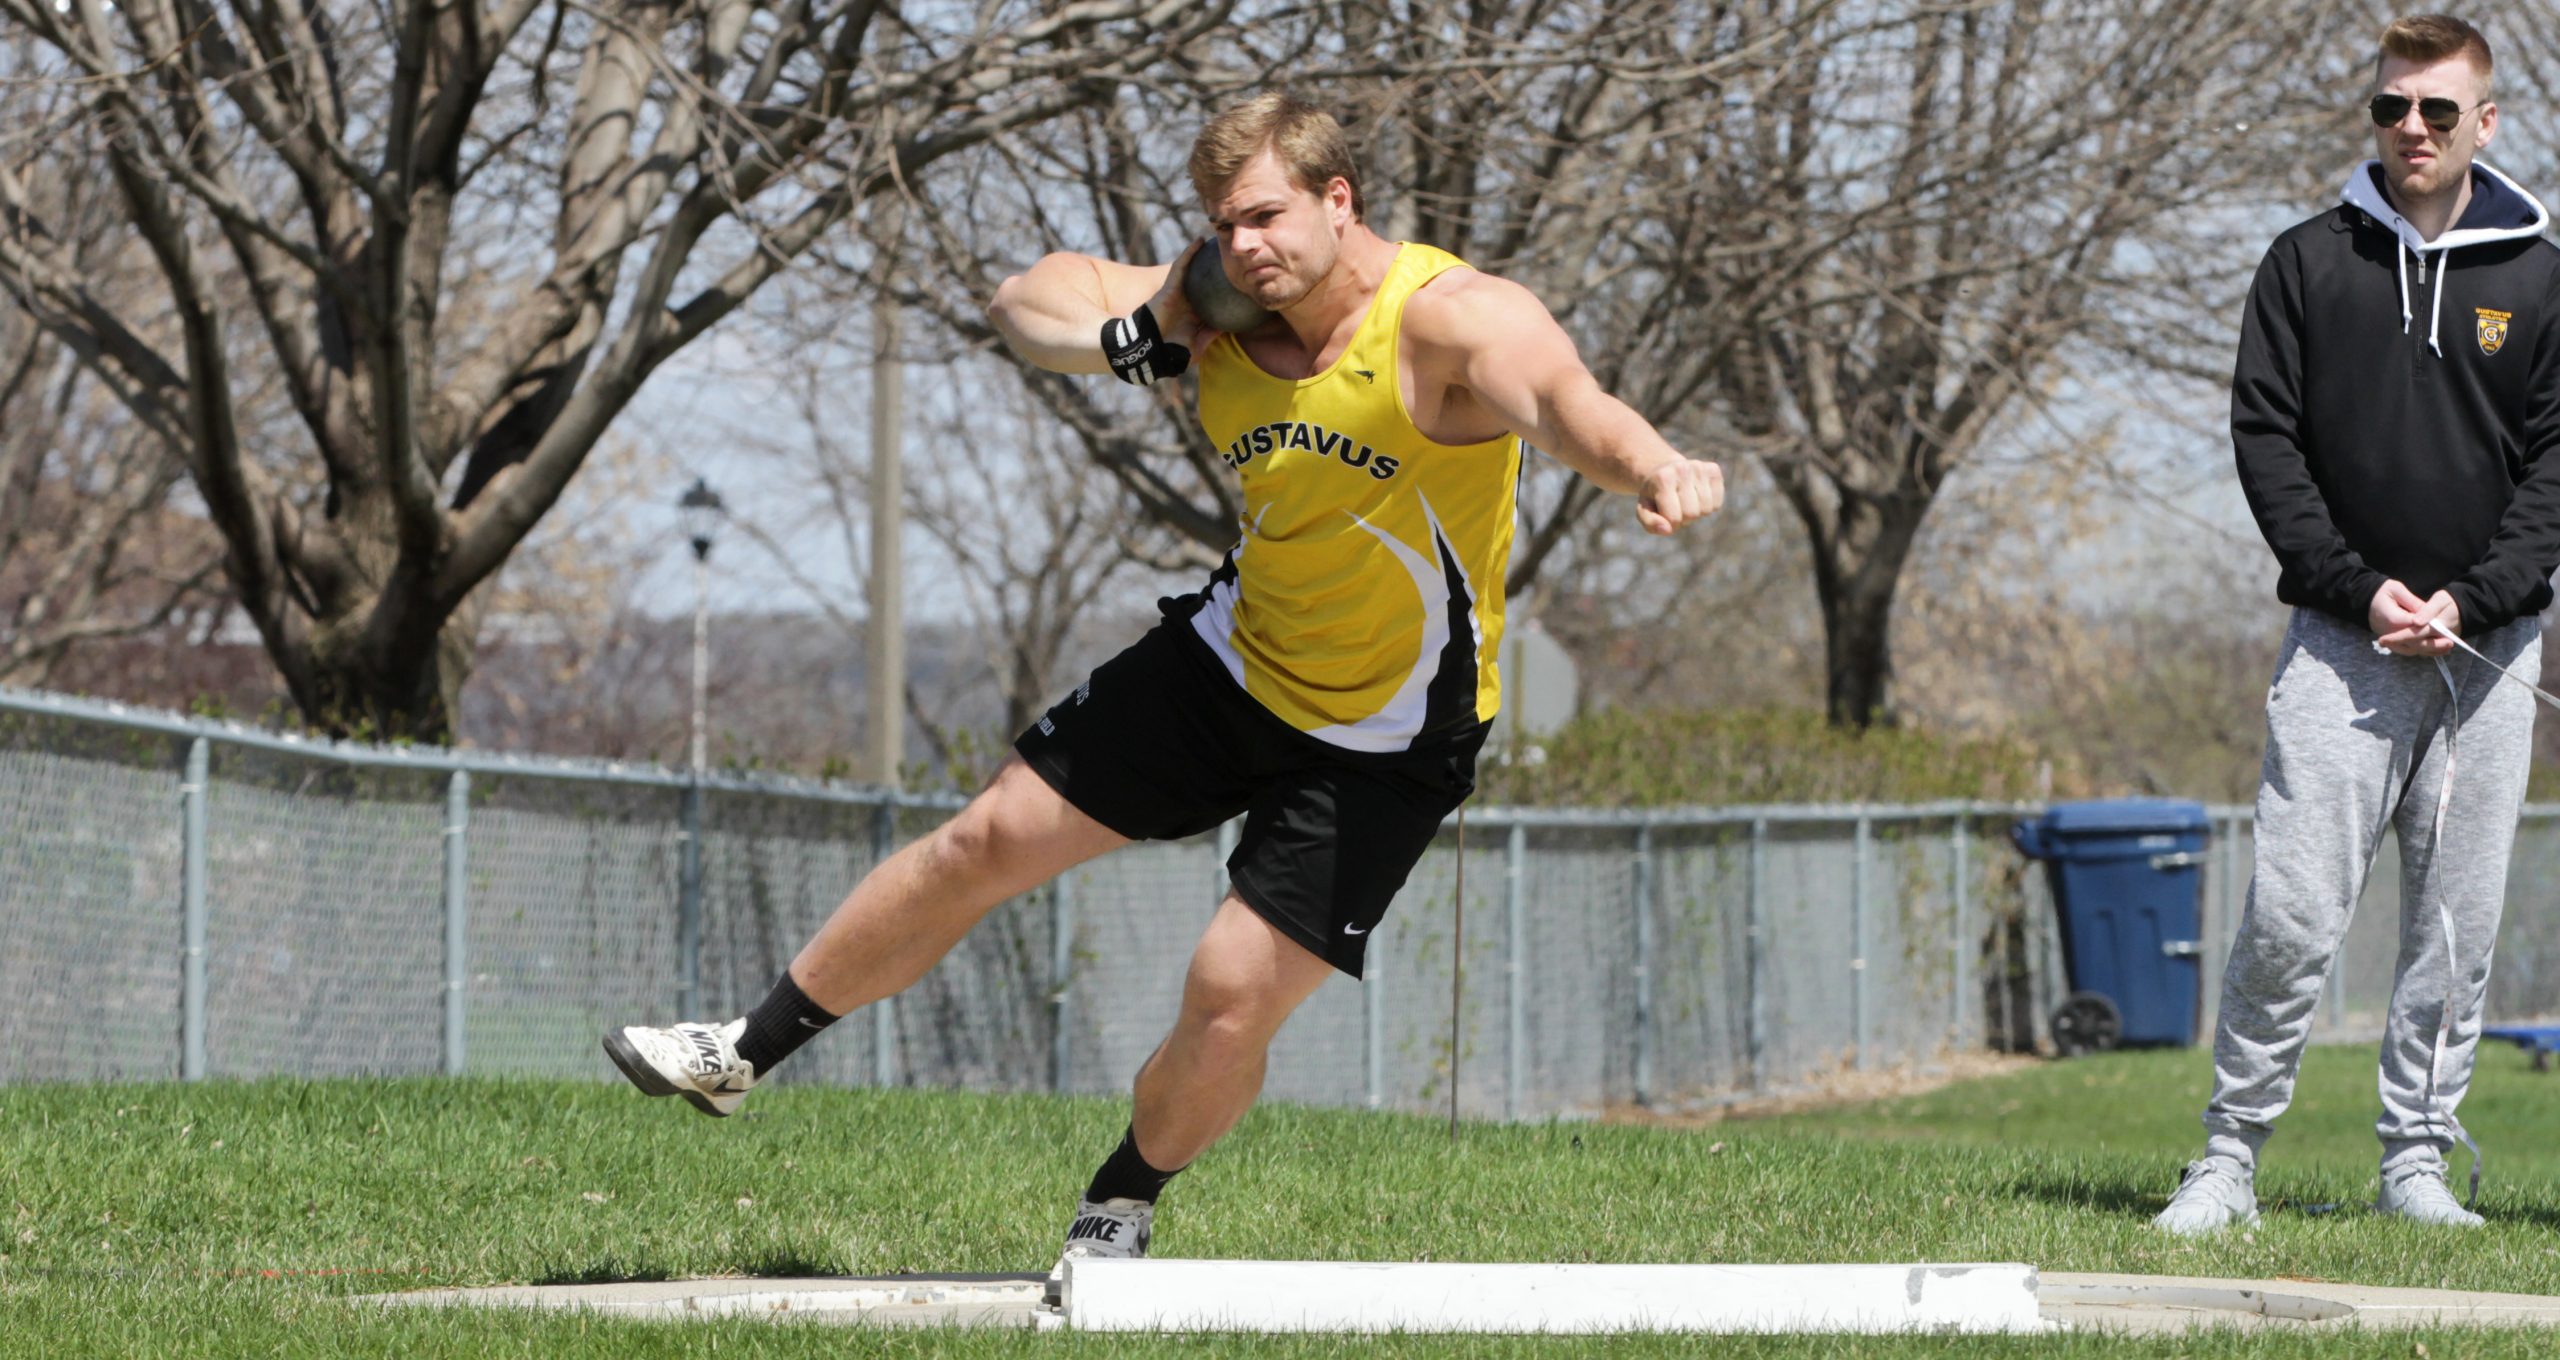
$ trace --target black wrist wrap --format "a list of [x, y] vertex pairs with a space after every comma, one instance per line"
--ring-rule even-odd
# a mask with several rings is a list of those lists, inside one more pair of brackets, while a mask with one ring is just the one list
[[1190, 357], [1187, 347], [1163, 338], [1150, 308], [1143, 305], [1128, 317], [1106, 320], [1101, 330], [1101, 347], [1115, 377], [1132, 384], [1151, 387], [1157, 381], [1178, 377], [1188, 369]]

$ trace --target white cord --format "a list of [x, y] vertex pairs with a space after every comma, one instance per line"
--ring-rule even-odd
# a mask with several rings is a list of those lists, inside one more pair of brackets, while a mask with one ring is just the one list
[[[2444, 626], [2440, 619], [2428, 620], [2429, 628], [2475, 658], [2488, 665], [2501, 676], [2524, 686], [2545, 703], [2560, 710], [2560, 698], [2518, 675], [2512, 670], [2498, 666], [2461, 637]], [[2377, 650], [2386, 650], [2376, 643]]]
[[[2448, 691], [2449, 711], [2445, 766], [2433, 820], [2427, 877], [2430, 894], [2435, 895], [2447, 953], [2448, 985], [2441, 1004], [2438, 1028], [2430, 1058], [2426, 1096], [2427, 1106], [2471, 1152], [2470, 1201], [2476, 1203], [2481, 1176], [2482, 1155], [2478, 1144], [2450, 1111], [2441, 1110], [2438, 1095], [2441, 1065], [2462, 980], [2458, 965], [2457, 935], [2449, 905], [2441, 893], [2433, 893], [2436, 860], [2441, 850], [2443, 825], [2453, 784], [2460, 723], [2460, 695], [2449, 666], [2441, 656], [2434, 661]], [[2560, 710], [2560, 699], [2507, 668], [2496, 664], [2437, 619], [2429, 619], [2427, 627], [2493, 670], [2498, 675], [2525, 687], [2545, 703]], [[2375, 650], [2389, 654], [2377, 641]]]
[[[2442, 1061], [2449, 1038], [2456, 999], [2464, 990], [2458, 959], [2457, 934], [2447, 897], [2435, 886], [2442, 845], [2442, 829], [2453, 786], [2460, 728], [2459, 689], [2445, 660], [2439, 656], [2434, 663], [2448, 690], [2449, 703], [2444, 767], [2431, 830], [2426, 888], [2436, 901], [2447, 956], [2448, 984], [2440, 1005], [2439, 1022], [2431, 1051], [2426, 1090], [2426, 1106], [2472, 1153], [2468, 1203], [2476, 1204], [2481, 1175], [2482, 1153], [2477, 1143], [2450, 1110], [2443, 1107], [2438, 1094]], [[2430, 624], [2450, 637], [2441, 624]]]

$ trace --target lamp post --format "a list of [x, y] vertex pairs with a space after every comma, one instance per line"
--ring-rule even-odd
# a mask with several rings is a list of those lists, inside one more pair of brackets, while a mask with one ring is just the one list
[[869, 684], [868, 764], [870, 776], [892, 791], [900, 786], [903, 749], [905, 675], [901, 536], [903, 527], [902, 426], [903, 380], [898, 353], [899, 309], [885, 294], [877, 305], [875, 327], [878, 350], [873, 369], [871, 516], [872, 573], [870, 578], [867, 653]]
[[707, 767], [706, 701], [707, 679], [707, 559], [725, 512], [721, 498], [699, 476], [678, 502], [684, 531], [695, 558], [695, 607], [692, 654], [692, 699], [690, 733], [690, 770], [698, 780]]
[[706, 718], [707, 658], [707, 558], [724, 513], [720, 497], [699, 477], [678, 501], [684, 532], [695, 557], [695, 611], [693, 635], [690, 779], [684, 791], [678, 914], [678, 1002], [683, 1015], [699, 1014], [702, 994], [700, 959], [703, 930], [703, 778], [707, 763]]

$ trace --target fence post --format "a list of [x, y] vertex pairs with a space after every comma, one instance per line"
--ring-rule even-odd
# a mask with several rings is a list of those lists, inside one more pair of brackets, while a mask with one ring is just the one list
[[2240, 866], [2240, 845], [2241, 815], [2235, 812], [2226, 822], [2218, 915], [2200, 932], [2204, 939], [2203, 976], [2200, 980], [2200, 1015], [2208, 1044], [2219, 1020], [2220, 981], [2228, 962], [2228, 947], [2237, 927], [2246, 885]]
[[2052, 994], [2054, 980], [2051, 965], [2053, 950], [2049, 922], [2060, 905], [2052, 899], [2049, 885], [2043, 910], [2028, 909], [2026, 928], [2029, 1008], [2026, 1028], [2030, 1051], [2040, 1051], [2039, 1031], [2047, 1022], [2058, 999]]
[[1053, 1044], [1051, 1058], [1051, 1085], [1053, 1092], [1064, 1093], [1070, 1089], [1071, 1065], [1069, 1010], [1073, 959], [1072, 940], [1074, 924], [1070, 873], [1061, 873], [1050, 885], [1052, 942], [1051, 961], [1051, 1006], [1053, 1026]]
[[1862, 815], [1855, 821], [1855, 854], [1853, 867], [1852, 926], [1852, 991], [1854, 1064], [1859, 1071], [1869, 1069], [1871, 1061], [1870, 1022], [1870, 1000], [1867, 960], [1869, 941], [1869, 897], [1871, 826], [1869, 817]]
[[1527, 953], [1525, 945], [1525, 890], [1526, 824], [1515, 820], [1510, 829], [1506, 860], [1507, 899], [1509, 1036], [1505, 1107], [1507, 1120], [1520, 1118], [1521, 1094], [1525, 1081], [1527, 1049]]
[[1768, 824], [1765, 818], [1755, 818], [1751, 823], [1746, 884], [1746, 1046], [1749, 1086], [1755, 1090], [1761, 1087], [1765, 1079], [1767, 927], [1763, 885], [1765, 874], [1765, 844]]
[[701, 1015], [700, 956], [703, 931], [703, 791], [698, 776], [686, 785], [682, 799], [680, 875], [677, 929], [679, 1013], [690, 1020]]
[[1240, 819], [1231, 819], [1219, 824], [1215, 833], [1216, 866], [1212, 874], [1216, 901], [1221, 905], [1232, 888], [1226, 866], [1237, 845], [1240, 835]]
[[[1364, 1081], [1366, 1106], [1373, 1110], [1383, 1108], [1385, 1103], [1385, 1030], [1386, 1016], [1384, 971], [1385, 931], [1375, 931], [1370, 935], [1361, 983], [1364, 1033]], [[1221, 826], [1221, 845], [1226, 844], [1227, 831]]]
[[1951, 989], [1948, 1048], [1958, 1051], [1966, 1046], [1968, 1004], [1967, 997], [1971, 987], [1970, 955], [1972, 890], [1969, 821], [1966, 813], [1958, 812], [1951, 827], [1952, 894]]
[[1385, 1089], [1385, 1022], [1383, 950], [1385, 942], [1373, 934], [1367, 955], [1362, 981], [1365, 1039], [1364, 1071], [1366, 1104], [1371, 1110], [1383, 1108]]
[[[881, 997], [870, 1005], [874, 1057], [874, 1085], [885, 1088], [897, 1084], [896, 996]], [[893, 853], [896, 832], [897, 807], [893, 794], [885, 794], [873, 813], [873, 869]]]
[[[2012, 946], [2013, 930], [2006, 919], [1998, 922], [1995, 931], [1995, 964], [1998, 980], [1996, 990], [1998, 1022], [2000, 1027], [1999, 1051], [2006, 1053], [2019, 1052], [2016, 1007], [2017, 959]], [[2018, 899], [2019, 931], [2023, 932], [2023, 914], [2028, 909], [2027, 893], [2022, 891]], [[2025, 1051], [2032, 1051], [2031, 1041]]]
[[1640, 823], [1635, 831], [1633, 959], [1632, 976], [1634, 998], [1632, 1083], [1634, 1103], [1640, 1107], [1650, 1105], [1653, 1087], [1654, 1044], [1650, 963], [1654, 950], [1654, 885], [1652, 827], [1650, 820]]
[[444, 832], [444, 987], [443, 1010], [444, 1072], [446, 1076], [461, 1076], [466, 1066], [466, 989], [468, 962], [467, 835], [469, 816], [469, 773], [458, 769], [449, 774]]
[[182, 933], [181, 974], [182, 996], [180, 1076], [184, 1081], [200, 1081], [206, 1076], [207, 987], [206, 972], [207, 916], [207, 790], [209, 782], [209, 745], [204, 737], [196, 737], [190, 745], [181, 787], [182, 809]]
[[2333, 1033], [2344, 1024], [2344, 989], [2343, 940], [2337, 955], [2333, 957], [2324, 989], [2327, 1026]]

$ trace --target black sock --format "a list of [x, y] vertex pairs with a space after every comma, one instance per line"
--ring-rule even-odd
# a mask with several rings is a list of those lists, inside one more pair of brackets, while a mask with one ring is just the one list
[[806, 996], [786, 970], [765, 998], [747, 1014], [745, 1030], [735, 1045], [740, 1058], [751, 1065], [759, 1078], [838, 1018], [820, 1007]]
[[1159, 1197], [1165, 1186], [1179, 1171], [1157, 1170], [1139, 1155], [1132, 1128], [1096, 1173], [1085, 1194], [1086, 1201], [1097, 1203], [1116, 1198], [1152, 1203]]

